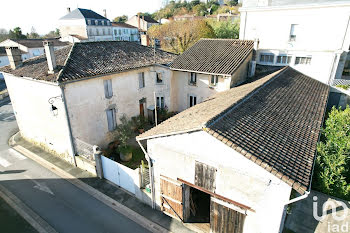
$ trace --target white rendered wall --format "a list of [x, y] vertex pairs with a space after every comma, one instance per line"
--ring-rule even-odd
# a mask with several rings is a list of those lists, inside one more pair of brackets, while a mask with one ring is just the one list
[[[171, 112], [173, 109], [170, 93], [170, 84], [172, 76], [172, 72], [168, 68], [164, 68], [159, 66], [153, 66], [130, 71], [97, 78], [93, 78], [67, 84], [65, 91], [67, 101], [68, 111], [71, 123], [73, 137], [77, 138], [91, 144], [95, 144], [104, 147], [108, 145], [112, 138], [111, 134], [108, 130], [108, 125], [106, 111], [108, 108], [114, 106], [116, 110], [116, 115], [117, 123], [120, 123], [119, 119], [125, 114], [129, 117], [140, 115], [139, 99], [146, 98], [146, 107], [154, 105], [154, 92], [156, 92], [156, 96], [160, 96], [164, 97], [165, 104]], [[110, 99], [105, 99], [104, 87], [103, 80], [112, 79], [113, 95]], [[140, 89], [139, 88], [138, 74], [145, 71], [145, 87]], [[156, 84], [156, 73], [152, 71], [163, 72], [163, 84]], [[145, 116], [147, 116], [147, 109], [144, 109]]]
[[[240, 8], [241, 16], [240, 39], [259, 39], [259, 52], [269, 52], [275, 54], [288, 54], [294, 56], [312, 56], [311, 65], [295, 65], [294, 60], [289, 65], [298, 70], [310, 76], [323, 82], [329, 81], [330, 73], [332, 69], [335, 54], [340, 51], [349, 51], [350, 35], [348, 27], [350, 14], [350, 3], [335, 3], [331, 5], [302, 5], [279, 7], [262, 7]], [[291, 43], [289, 40], [291, 24], [297, 24], [296, 41]], [[257, 59], [257, 63], [260, 64], [258, 53]], [[276, 65], [276, 61], [273, 65]]]
[[[63, 154], [68, 155], [69, 147], [69, 132], [65, 117], [64, 105], [61, 98], [61, 91], [59, 86], [17, 77], [4, 73], [6, 85], [10, 96], [17, 122], [19, 128], [22, 136], [37, 143], [41, 144], [49, 149], [54, 150], [59, 154]], [[52, 97], [59, 97], [52, 102], [56, 108], [57, 106], [57, 114], [55, 117], [51, 111], [51, 104], [47, 101]]]
[[159, 207], [161, 202], [160, 197], [160, 185], [159, 178], [161, 174], [170, 178], [175, 179], [180, 178], [194, 184], [195, 170], [195, 160], [217, 168], [216, 179], [216, 188], [215, 193], [248, 206], [256, 212], [248, 211], [244, 225], [244, 233], [277, 233], [279, 230], [285, 203], [289, 200], [291, 187], [273, 175], [218, 140], [203, 131], [153, 139], [147, 141], [148, 152], [154, 164], [155, 192], [157, 206]]

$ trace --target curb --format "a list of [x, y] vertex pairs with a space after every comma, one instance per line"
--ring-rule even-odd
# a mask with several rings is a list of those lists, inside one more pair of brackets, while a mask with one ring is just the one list
[[86, 192], [98, 200], [120, 213], [126, 217], [139, 224], [146, 229], [152, 232], [161, 233], [172, 232], [151, 221], [134, 211], [123, 205], [99, 191], [92, 187], [75, 177], [53, 164], [47, 161], [34, 153], [19, 145], [15, 145], [16, 143], [14, 137], [20, 132], [18, 132], [10, 138], [9, 141], [10, 146], [15, 150], [21, 153], [44, 167], [48, 169], [57, 175], [66, 180], [80, 189]]

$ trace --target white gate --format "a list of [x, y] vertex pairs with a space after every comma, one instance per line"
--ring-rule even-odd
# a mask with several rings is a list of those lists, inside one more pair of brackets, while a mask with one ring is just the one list
[[104, 156], [101, 156], [102, 163], [103, 173], [104, 178], [121, 187], [134, 194], [135, 194], [135, 185], [139, 187], [139, 174], [138, 169], [134, 170], [131, 169]]

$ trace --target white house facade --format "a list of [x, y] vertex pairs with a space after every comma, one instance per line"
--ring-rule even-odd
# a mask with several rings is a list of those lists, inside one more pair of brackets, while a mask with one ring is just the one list
[[113, 35], [113, 39], [117, 41], [127, 41], [140, 42], [140, 37], [139, 33], [138, 28], [135, 27], [131, 25], [129, 25], [125, 23], [114, 23], [113, 21], [112, 25]]
[[103, 16], [91, 10], [79, 8], [72, 11], [68, 10], [68, 14], [64, 16], [59, 19], [59, 23], [60, 35], [64, 40], [70, 41], [73, 39], [70, 37], [77, 37], [81, 41], [104, 41], [113, 40], [113, 36], [112, 27], [110, 20]]
[[126, 21], [126, 23], [135, 27], [139, 29], [139, 31], [146, 32], [151, 26], [155, 25], [159, 25], [159, 22], [148, 16], [146, 16], [134, 15]]
[[[333, 79], [340, 79], [344, 76], [348, 76], [349, 64], [347, 54], [349, 50], [350, 42], [349, 21], [350, 3], [345, 1], [331, 1], [327, 0], [311, 1], [308, 0], [296, 1], [285, 0], [281, 1], [274, 0], [270, 1], [249, 0], [243, 1], [243, 5], [240, 9], [241, 15], [240, 39], [258, 40], [259, 42], [256, 58], [257, 64], [280, 66], [288, 65], [296, 69], [305, 74], [315, 78], [325, 83], [332, 83]], [[345, 72], [343, 76], [344, 65], [345, 65]]]

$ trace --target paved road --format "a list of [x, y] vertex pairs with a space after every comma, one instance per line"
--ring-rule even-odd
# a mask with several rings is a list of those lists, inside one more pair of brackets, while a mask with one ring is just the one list
[[148, 232], [143, 227], [122, 215], [60, 177], [17, 152], [9, 148], [7, 142], [9, 137], [17, 131], [17, 126], [10, 102], [3, 104], [0, 103], [0, 184], [9, 190], [42, 218], [58, 232], [64, 233], [79, 232], [89, 233], [112, 232]]

